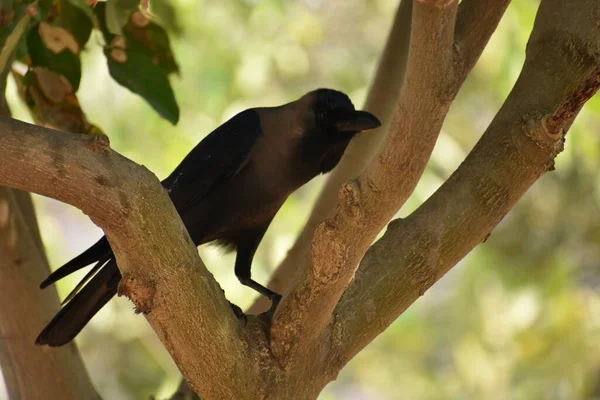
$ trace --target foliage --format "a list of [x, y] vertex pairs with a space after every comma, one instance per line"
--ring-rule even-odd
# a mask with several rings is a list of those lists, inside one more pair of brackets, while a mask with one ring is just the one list
[[[1, 24], [0, 45], [14, 43], [13, 47], [5, 50], [6, 63], [0, 69], [10, 68], [12, 59], [17, 62], [17, 67], [11, 70], [19, 87], [19, 91], [37, 123], [54, 126], [64, 130], [79, 132], [93, 132], [99, 128], [89, 123], [80, 105], [77, 95], [82, 76], [81, 57], [95, 27], [102, 33], [102, 46], [111, 75], [116, 81], [142, 97], [163, 117], [175, 125], [179, 118], [179, 109], [167, 76], [178, 71], [166, 31], [151, 19], [153, 15], [136, 0], [112, 0], [107, 3], [81, 0], [11, 0], [0, 5]], [[19, 69], [18, 64], [26, 66]]]

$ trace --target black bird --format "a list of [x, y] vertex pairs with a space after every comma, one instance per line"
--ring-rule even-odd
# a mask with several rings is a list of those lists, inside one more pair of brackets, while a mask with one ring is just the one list
[[[251, 265], [254, 254], [271, 221], [288, 196], [317, 175], [328, 172], [337, 165], [351, 139], [359, 132], [380, 127], [380, 121], [370, 113], [356, 110], [347, 95], [338, 91], [327, 89], [319, 89], [308, 93], [296, 101], [278, 107], [249, 109], [241, 112], [216, 129], [198, 144], [163, 182], [194, 243], [198, 245], [214, 241], [236, 251], [235, 272], [241, 283], [270, 298], [272, 305], [269, 312], [273, 312], [280, 298], [278, 294], [251, 279]], [[39, 287], [44, 288], [75, 271], [93, 263], [96, 264], [65, 300], [66, 304], [42, 331], [35, 343], [41, 345], [60, 346], [72, 340], [87, 323], [116, 293], [121, 276], [107, 238], [103, 236], [98, 242], [51, 274]]]

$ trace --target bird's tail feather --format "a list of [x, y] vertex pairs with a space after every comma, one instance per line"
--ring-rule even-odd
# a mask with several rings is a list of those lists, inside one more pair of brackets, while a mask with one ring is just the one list
[[[100, 240], [93, 245], [78, 256], [74, 258], [52, 273], [40, 284], [40, 288], [44, 288], [52, 284], [70, 274], [92, 263], [97, 262], [103, 259], [106, 261], [112, 256], [112, 251], [105, 236], [103, 236]], [[95, 270], [96, 266], [92, 269]]]
[[89, 280], [93, 278], [96, 273], [100, 270], [100, 268], [109, 262], [110, 258], [111, 257], [107, 256], [99, 260], [76, 286], [62, 302], [61, 305], [62, 306], [69, 302], [82, 288]]
[[83, 287], [56, 315], [43, 330], [35, 341], [39, 345], [60, 346], [67, 343], [73, 339], [96, 313], [117, 293], [118, 284], [120, 280], [121, 276], [114, 260], [110, 260], [91, 280], [88, 284]]

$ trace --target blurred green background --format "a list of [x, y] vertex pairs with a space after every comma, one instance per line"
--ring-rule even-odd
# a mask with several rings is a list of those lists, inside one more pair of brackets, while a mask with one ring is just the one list
[[[386, 332], [359, 354], [323, 392], [320, 399], [600, 399], [600, 229], [600, 99], [596, 97], [583, 109], [567, 138], [565, 151], [558, 156], [555, 172], [543, 176], [500, 224], [486, 243], [479, 246], [407, 311]], [[362, 105], [397, 5], [397, 0], [296, 1], [272, 0], [222, 1], [178, 0], [162, 13], [181, 72], [172, 82], [181, 111], [180, 123], [175, 127], [159, 117], [148, 104], [110, 79], [95, 31], [83, 53], [83, 78], [78, 95], [89, 120], [109, 134], [113, 148], [164, 178], [199, 140], [235, 113], [246, 107], [276, 105], [292, 100], [317, 87], [330, 87], [348, 92], [356, 105]], [[430, 163], [416, 191], [399, 215], [406, 215], [426, 199], [459, 165], [495, 115], [519, 74], [539, 1], [514, 0], [481, 58], [454, 103]], [[181, 375], [142, 316], [134, 315], [132, 303], [120, 298], [109, 303], [76, 339], [92, 379], [105, 400], [166, 398], [176, 389]], [[92, 244], [102, 233], [80, 211], [52, 200], [36, 197], [35, 201], [51, 265], [56, 268]], [[267, 283], [270, 272], [285, 255], [309, 213], [323, 181], [321, 177], [294, 194], [280, 211], [259, 250], [253, 266], [257, 280]], [[200, 254], [232, 301], [244, 307], [252, 303], [255, 293], [241, 286], [233, 274], [233, 256], [204, 245]], [[15, 118], [30, 120], [10, 81], [8, 97]], [[64, 297], [82, 275], [60, 281], [58, 289]]]

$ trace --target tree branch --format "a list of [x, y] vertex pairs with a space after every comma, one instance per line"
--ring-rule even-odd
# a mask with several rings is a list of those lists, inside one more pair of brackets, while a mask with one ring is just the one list
[[[128, 295], [148, 320], [194, 389], [208, 398], [235, 398], [241, 388], [253, 393], [257, 384], [258, 366], [250, 363], [262, 348], [254, 321], [243, 331], [218, 285], [202, 264], [196, 249], [168, 197], [153, 174], [111, 150], [104, 135], [81, 135], [55, 131], [7, 118], [0, 118], [0, 184], [45, 195], [73, 205], [88, 214], [105, 232], [116, 255], [123, 279], [120, 285], [120, 293]], [[233, 387], [223, 376], [235, 376], [243, 381]]]
[[553, 169], [554, 158], [562, 150], [566, 131], [585, 102], [597, 91], [600, 83], [600, 31], [595, 23], [600, 16], [600, 7], [595, 0], [542, 0], [529, 43], [524, 68], [512, 92], [486, 132], [462, 165], [438, 191], [408, 218], [391, 223], [385, 235], [366, 254], [351, 285], [344, 294], [335, 312], [340, 364], [344, 364], [382, 331], [435, 282], [487, 236], [532, 184], [548, 170]]
[[[8, 395], [10, 399], [41, 398], [98, 398], [75, 345], [71, 345], [49, 351], [33, 345], [36, 336], [42, 327], [60, 307], [56, 290], [39, 291], [38, 285], [47, 275], [49, 271], [45, 250], [43, 246], [30, 193], [0, 187], [0, 302], [3, 306], [0, 316], [0, 364]], [[5, 97], [8, 69], [0, 70], [0, 116], [7, 117], [11, 115]]]
[[463, 74], [465, 77], [473, 67], [487, 44], [490, 37], [496, 29], [499, 22], [511, 0], [463, 0], [459, 6], [456, 25], [455, 36], [455, 47], [459, 56], [460, 64], [458, 73]]
[[[380, 148], [388, 130], [391, 118], [405, 75], [410, 33], [413, 0], [401, 0], [372, 84], [363, 109], [377, 115], [382, 124], [380, 128], [373, 132], [355, 137], [346, 150], [343, 158], [336, 168], [330, 174], [315, 204], [307, 222], [286, 257], [272, 276], [269, 287], [280, 293], [285, 293], [297, 266], [306, 255], [310, 247], [312, 235], [318, 223], [332, 214], [338, 201], [338, 192], [343, 182], [356, 177], [364, 170]], [[268, 308], [269, 302], [261, 295], [249, 311], [255, 313]]]
[[[339, 194], [339, 205], [333, 217], [320, 224], [316, 229], [307, 265], [289, 295], [285, 296], [276, 313], [271, 333], [273, 352], [284, 365], [290, 362], [300, 349], [307, 352], [313, 344], [323, 342], [322, 335], [327, 335], [326, 328], [331, 321], [331, 315], [340, 297], [351, 279], [360, 260], [378, 233], [406, 200], [416, 185], [426, 165], [440, 130], [443, 119], [455, 94], [453, 76], [453, 36], [457, 1], [445, 5], [414, 3], [411, 35], [406, 80], [402, 88], [398, 105], [392, 118], [390, 132], [381, 153], [358, 179], [345, 184]], [[403, 177], [402, 181], [397, 179], [400, 173]]]

